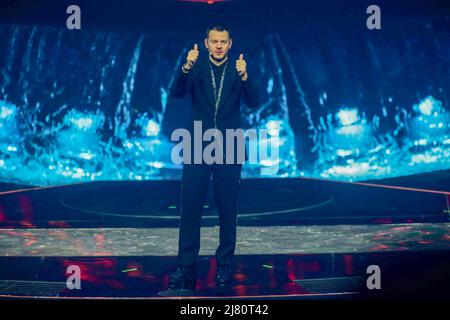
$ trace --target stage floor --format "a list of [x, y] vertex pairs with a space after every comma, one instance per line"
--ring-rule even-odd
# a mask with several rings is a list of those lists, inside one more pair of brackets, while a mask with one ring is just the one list
[[[383, 252], [401, 251], [450, 250], [450, 223], [417, 223], [411, 224], [338, 225], [326, 226], [283, 226], [261, 227], [238, 227], [238, 236], [236, 254], [249, 255], [303, 254]], [[173, 256], [177, 255], [178, 237], [178, 228], [73, 228], [71, 229], [0, 229], [0, 256], [27, 256], [31, 257], [46, 256], [151, 256]], [[213, 255], [218, 244], [219, 227], [203, 227], [201, 238], [201, 255]]]
[[[448, 171], [374, 182], [350, 183], [312, 179], [257, 179], [243, 180], [238, 223], [238, 237], [232, 290], [224, 295], [228, 298], [302, 299], [394, 297], [450, 297], [447, 289], [450, 282], [450, 240]], [[9, 298], [122, 298], [168, 299], [159, 295], [167, 286], [168, 276], [177, 265], [179, 181], [111, 182], [105, 181], [44, 188], [4, 185], [0, 197], [0, 297]], [[216, 292], [214, 280], [216, 265], [214, 254], [218, 240], [217, 211], [209, 194], [203, 221], [202, 244], [198, 265], [197, 291], [183, 298], [216, 298], [225, 296]], [[367, 268], [372, 265], [378, 265], [382, 273], [382, 290], [367, 290], [366, 281], [369, 276]], [[69, 290], [66, 284], [68, 267], [74, 265], [81, 269], [81, 289]]]

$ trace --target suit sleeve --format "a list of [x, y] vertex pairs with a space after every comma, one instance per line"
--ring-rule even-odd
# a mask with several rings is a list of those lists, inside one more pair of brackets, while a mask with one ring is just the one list
[[259, 105], [259, 99], [256, 87], [253, 81], [249, 77], [246, 81], [242, 81], [242, 97], [244, 102], [248, 107], [253, 108], [257, 108]]
[[180, 69], [174, 82], [170, 90], [170, 96], [177, 98], [180, 98], [186, 96], [190, 91], [191, 84], [192, 70], [188, 73], [185, 73]]

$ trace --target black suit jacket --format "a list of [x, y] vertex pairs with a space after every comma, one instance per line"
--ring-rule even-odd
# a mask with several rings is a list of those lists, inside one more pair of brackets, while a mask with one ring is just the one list
[[[188, 73], [183, 73], [180, 69], [170, 92], [171, 97], [182, 97], [190, 95], [192, 103], [192, 109], [191, 118], [188, 122], [187, 128], [193, 138], [194, 130], [194, 121], [201, 121], [203, 132], [208, 129], [215, 128], [214, 118], [215, 112], [215, 101], [209, 63], [209, 59], [198, 61]], [[230, 59], [225, 74], [221, 100], [218, 110], [216, 120], [216, 128], [221, 131], [225, 140], [226, 129], [237, 129], [242, 128], [240, 108], [240, 104], [241, 98], [247, 106], [255, 108], [259, 105], [258, 96], [253, 82], [252, 75], [249, 75], [247, 81], [243, 81], [239, 75], [236, 69], [234, 60]], [[226, 145], [224, 142], [224, 155], [226, 155]], [[237, 151], [235, 146], [235, 158]]]

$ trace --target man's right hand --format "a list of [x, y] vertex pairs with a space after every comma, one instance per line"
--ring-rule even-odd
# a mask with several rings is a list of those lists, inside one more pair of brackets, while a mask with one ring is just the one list
[[198, 58], [199, 54], [198, 46], [199, 45], [195, 44], [193, 49], [188, 52], [187, 60], [185, 66], [184, 64], [184, 69], [186, 70], [190, 70], [196, 62]]

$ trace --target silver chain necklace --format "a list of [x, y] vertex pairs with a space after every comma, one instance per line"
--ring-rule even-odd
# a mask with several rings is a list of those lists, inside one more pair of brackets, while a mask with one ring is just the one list
[[[217, 93], [217, 89], [214, 72], [210, 61], [209, 62], [213, 88], [214, 92], [215, 104], [214, 125], [216, 129], [217, 129], [217, 114], [221, 98], [226, 69], [228, 64], [228, 59], [225, 64], [225, 66], [222, 72], [219, 90]], [[216, 130], [214, 135], [215, 139], [218, 143], [219, 148], [222, 149], [220, 141], [217, 136], [217, 131], [218, 130]], [[224, 154], [223, 157], [225, 156]]]
[[217, 91], [217, 87], [213, 69], [210, 61], [209, 63], [211, 75], [215, 101], [215, 113], [217, 114], [221, 98], [224, 80], [225, 76], [225, 72], [228, 64], [228, 60], [225, 64], [225, 66], [222, 72], [220, 84], [218, 92]]

